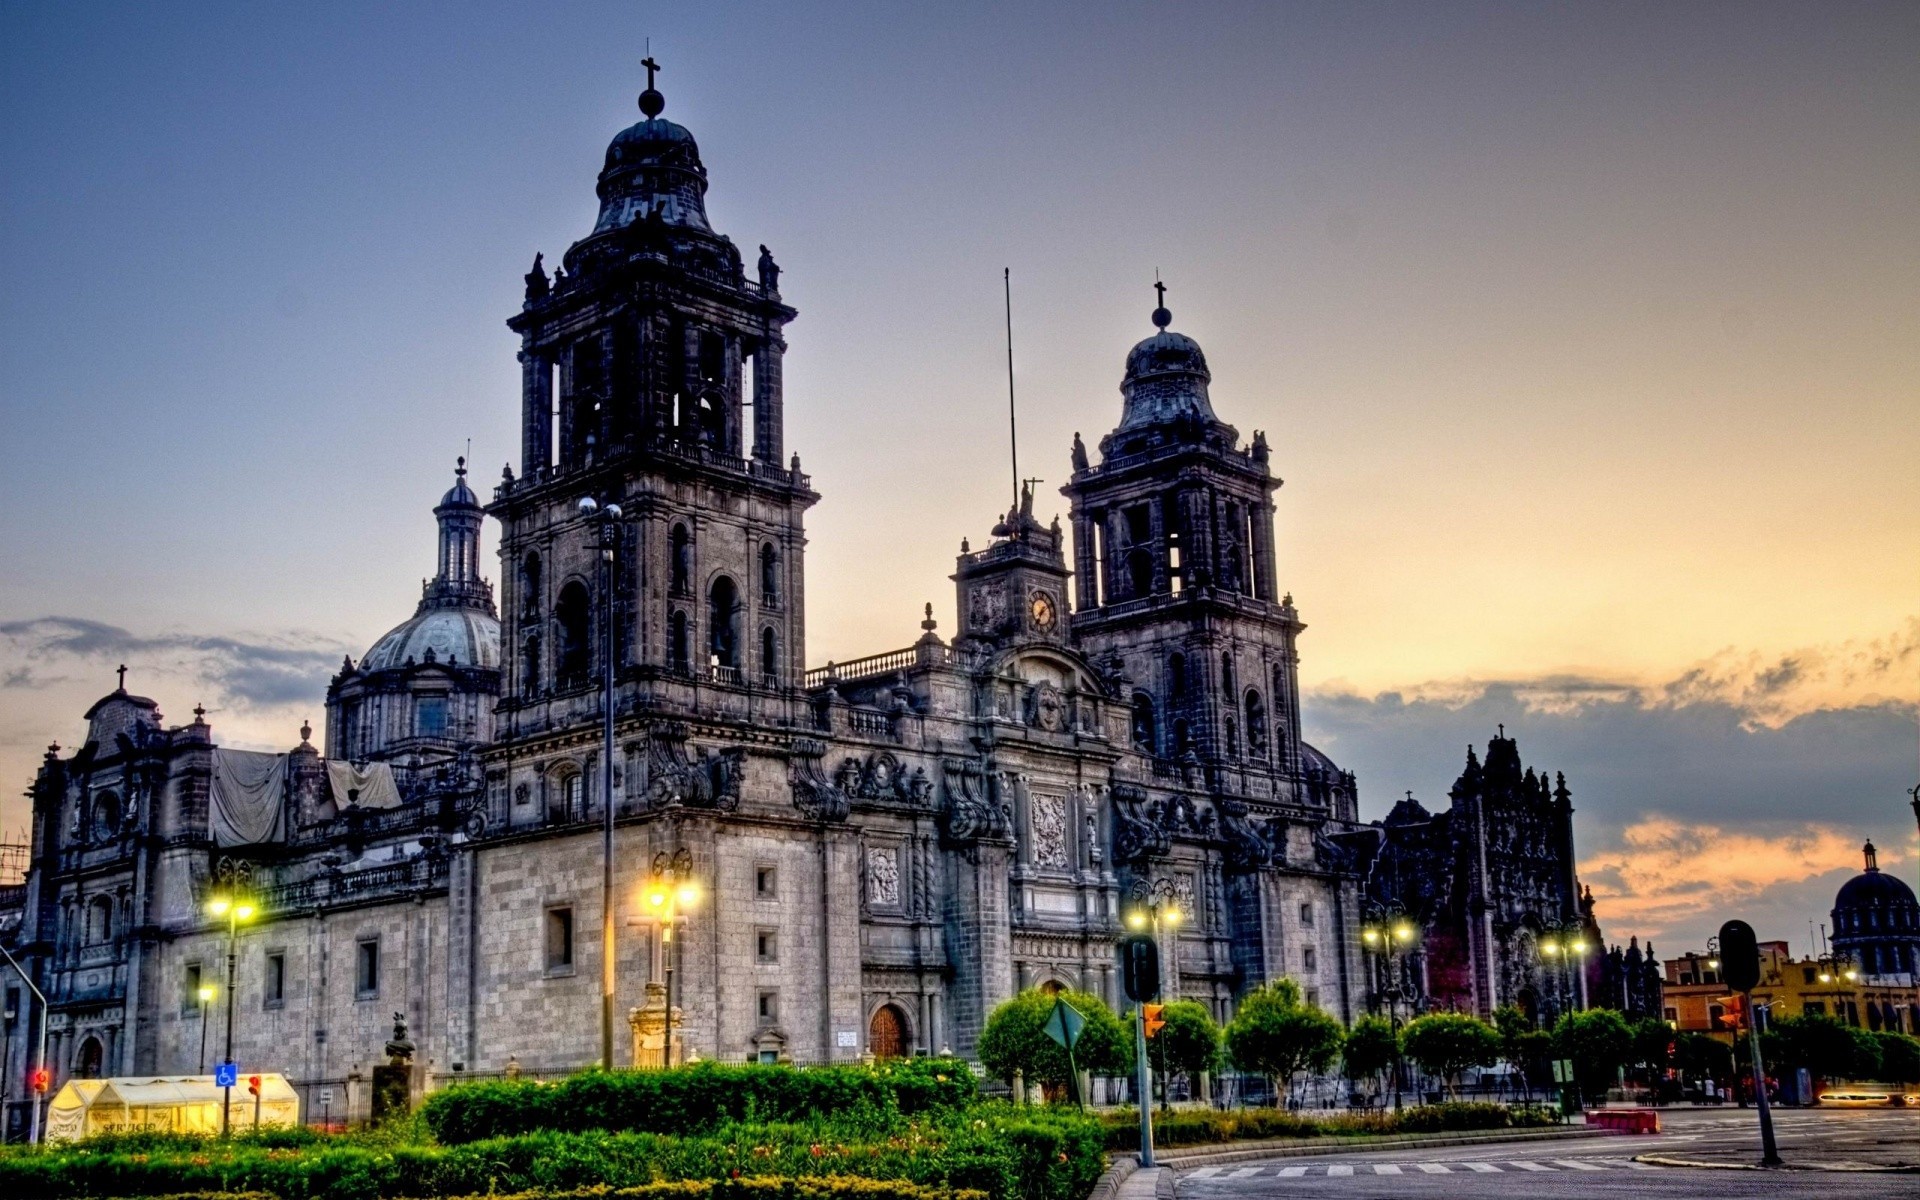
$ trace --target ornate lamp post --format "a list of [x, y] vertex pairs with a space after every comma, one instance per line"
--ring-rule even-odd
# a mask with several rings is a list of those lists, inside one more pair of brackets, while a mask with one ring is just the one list
[[[1370, 979], [1375, 985], [1369, 998], [1370, 1008], [1377, 1010], [1380, 1001], [1385, 1000], [1388, 1006], [1390, 1026], [1395, 1036], [1394, 1078], [1394, 1109], [1401, 1109], [1403, 1067], [1398, 1047], [1399, 1019], [1397, 1005], [1404, 992], [1411, 998], [1412, 989], [1402, 989], [1406, 967], [1404, 958], [1419, 946], [1419, 928], [1399, 904], [1369, 904], [1363, 919], [1361, 934], [1363, 946], [1371, 961]], [[1385, 984], [1381, 982], [1384, 967]]]
[[673, 1057], [674, 978], [676, 963], [675, 925], [701, 900], [701, 889], [693, 877], [693, 860], [689, 850], [683, 846], [670, 857], [663, 850], [653, 859], [651, 875], [644, 897], [649, 911], [655, 914], [660, 926], [660, 959], [664, 975], [668, 1024], [663, 1054], [667, 1066], [677, 1065]]
[[1594, 947], [1587, 939], [1585, 927], [1575, 922], [1563, 925], [1550, 927], [1544, 931], [1540, 941], [1541, 952], [1548, 961], [1560, 969], [1566, 983], [1565, 991], [1572, 996], [1576, 1012], [1587, 1008], [1586, 985], [1586, 956]]
[[[1186, 915], [1180, 907], [1177, 887], [1170, 878], [1150, 880], [1136, 879], [1130, 890], [1132, 903], [1125, 916], [1126, 924], [1138, 934], [1151, 929], [1155, 943], [1162, 943], [1165, 936], [1174, 933]], [[1136, 1019], [1136, 1052], [1141, 1062], [1141, 1110], [1144, 1115], [1151, 1106], [1152, 1096], [1145, 1094], [1150, 1087], [1145, 1066], [1147, 1050], [1144, 1019]], [[1161, 953], [1161, 997], [1167, 1000], [1165, 982], [1168, 971], [1169, 954]], [[1175, 983], [1173, 1000], [1178, 998], [1178, 949], [1176, 941], [1171, 959]], [[1163, 1055], [1159, 1072], [1164, 1096], [1166, 1074]], [[1143, 1145], [1150, 1145], [1150, 1136], [1146, 1134], [1146, 1119], [1143, 1115]]]
[[596, 552], [601, 564], [601, 613], [603, 633], [603, 862], [600, 1045], [600, 1063], [603, 1070], [613, 1070], [614, 1006], [616, 975], [616, 940], [613, 843], [615, 818], [613, 800], [615, 740], [615, 690], [616, 666], [615, 601], [616, 562], [623, 512], [618, 504], [600, 504], [589, 496], [579, 501], [579, 513], [597, 526]]
[[[225, 1045], [223, 1062], [233, 1064], [233, 1020], [234, 988], [237, 958], [237, 931], [240, 923], [251, 920], [256, 914], [257, 906], [250, 894], [253, 868], [250, 863], [228, 858], [216, 864], [213, 874], [213, 887], [206, 904], [208, 914], [217, 920], [224, 918], [227, 924], [227, 965]], [[231, 1083], [223, 1088], [221, 1136], [226, 1138], [230, 1132]]]

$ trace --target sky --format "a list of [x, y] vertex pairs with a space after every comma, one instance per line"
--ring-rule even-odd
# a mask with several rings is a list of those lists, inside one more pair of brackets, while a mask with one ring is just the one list
[[1920, 855], [1906, 795], [1920, 769], [1920, 8], [1910, 4], [585, 4], [73, 5], [0, 1], [0, 447], [0, 776], [0, 829], [25, 824], [24, 790], [47, 742], [75, 745], [116, 664], [177, 723], [200, 702], [226, 745], [285, 749], [321, 710], [327, 675], [409, 614], [433, 559], [431, 508], [468, 443], [483, 483], [517, 455], [517, 342], [505, 327], [535, 250], [553, 260], [591, 227], [605, 142], [633, 120], [649, 38], [670, 116], [700, 139], [715, 228], [778, 256], [788, 303], [787, 438], [825, 498], [808, 519], [808, 661], [843, 660], [911, 643], [924, 601], [953, 630], [950, 572], [962, 537], [983, 538], [1008, 493], [1001, 267], [1011, 268], [1022, 474], [1039, 476], [1048, 517], [1076, 430], [1091, 444], [1117, 421], [1125, 350], [1146, 333], [1158, 271], [1178, 328], [1206, 347], [1221, 418], [1273, 443], [1280, 580], [1300, 605], [1307, 735], [1360, 777], [1363, 816], [1378, 817], [1407, 790], [1438, 808], [1466, 753], [1505, 723], [1529, 763], [1569, 775], [1583, 867], [1608, 933], [1682, 950], [1735, 914], [1801, 948], [1870, 836], [1911, 883]]

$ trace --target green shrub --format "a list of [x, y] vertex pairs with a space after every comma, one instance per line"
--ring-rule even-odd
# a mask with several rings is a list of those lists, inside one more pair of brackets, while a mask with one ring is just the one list
[[436, 1139], [447, 1145], [549, 1129], [567, 1131], [639, 1129], [677, 1135], [707, 1134], [729, 1121], [794, 1121], [825, 1113], [882, 1122], [894, 1116], [954, 1110], [978, 1099], [977, 1083], [964, 1063], [949, 1059], [913, 1059], [874, 1064], [802, 1068], [708, 1063], [666, 1071], [582, 1073], [555, 1084], [526, 1081], [461, 1084], [433, 1094], [422, 1107], [421, 1117]]

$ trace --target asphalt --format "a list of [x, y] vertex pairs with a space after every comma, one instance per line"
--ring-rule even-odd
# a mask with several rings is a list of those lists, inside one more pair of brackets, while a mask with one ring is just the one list
[[[1430, 1196], [1514, 1197], [1518, 1200], [1557, 1197], [1828, 1197], [1865, 1188], [1872, 1196], [1920, 1195], [1920, 1174], [1851, 1174], [1852, 1170], [1920, 1163], [1920, 1110], [1777, 1111], [1776, 1130], [1788, 1171], [1733, 1170], [1671, 1164], [1694, 1163], [1750, 1167], [1760, 1158], [1757, 1118], [1751, 1110], [1732, 1109], [1663, 1111], [1661, 1135], [1619, 1135], [1563, 1141], [1510, 1141], [1223, 1162], [1179, 1168], [1173, 1175], [1179, 1200], [1252, 1200], [1308, 1194], [1335, 1195], [1344, 1200]], [[1148, 1180], [1130, 1181], [1137, 1196]]]

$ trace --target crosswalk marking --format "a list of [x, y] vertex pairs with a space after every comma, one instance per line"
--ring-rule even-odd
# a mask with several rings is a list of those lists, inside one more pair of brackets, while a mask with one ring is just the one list
[[1351, 1165], [1336, 1165], [1328, 1167], [1328, 1176], [1349, 1176], [1353, 1175], [1354, 1169]]
[[1490, 1163], [1480, 1162], [1466, 1162], [1461, 1164], [1469, 1170], [1479, 1173], [1501, 1173], [1500, 1168]]
[[1398, 1165], [1386, 1163], [1374, 1165], [1373, 1169], [1376, 1175], [1399, 1175], [1402, 1173], [1401, 1169]]
[[1227, 1178], [1245, 1178], [1257, 1174], [1262, 1168], [1258, 1166], [1240, 1168], [1229, 1173]]
[[1321, 1174], [1330, 1177], [1353, 1177], [1357, 1172], [1392, 1177], [1404, 1176], [1410, 1169], [1430, 1176], [1465, 1171], [1480, 1174], [1498, 1174], [1509, 1168], [1527, 1172], [1558, 1173], [1563, 1170], [1582, 1171], [1606, 1171], [1612, 1168], [1659, 1170], [1657, 1166], [1622, 1158], [1596, 1156], [1596, 1160], [1564, 1159], [1542, 1161], [1508, 1160], [1500, 1164], [1482, 1161], [1424, 1162], [1385, 1162], [1359, 1165], [1314, 1163], [1283, 1166], [1270, 1162], [1232, 1169], [1219, 1166], [1201, 1167], [1185, 1174], [1192, 1179], [1242, 1180], [1253, 1178], [1271, 1169], [1270, 1175], [1292, 1179]]
[[1553, 1168], [1531, 1161], [1513, 1161], [1508, 1164], [1525, 1171], [1546, 1172], [1551, 1172]]
[[1197, 1169], [1191, 1173], [1191, 1178], [1210, 1178], [1220, 1172], [1222, 1168], [1218, 1166], [1209, 1166]]
[[1630, 1169], [1645, 1170], [1658, 1170], [1659, 1168], [1651, 1164], [1629, 1159], [1624, 1162], [1624, 1166]]
[[1279, 1170], [1279, 1175], [1283, 1177], [1293, 1178], [1305, 1175], [1309, 1169], [1307, 1166], [1289, 1166]]
[[1445, 1174], [1452, 1173], [1447, 1165], [1439, 1163], [1421, 1163], [1416, 1165], [1422, 1172], [1430, 1174]]
[[1590, 1171], [1598, 1171], [1606, 1169], [1597, 1165], [1573, 1159], [1550, 1160], [1557, 1165], [1577, 1170]]

